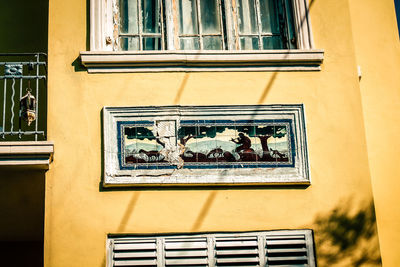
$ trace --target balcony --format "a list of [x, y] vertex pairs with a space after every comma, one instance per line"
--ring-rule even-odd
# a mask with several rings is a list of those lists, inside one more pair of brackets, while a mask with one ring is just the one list
[[6, 54], [0, 54], [0, 168], [9, 168], [48, 169], [53, 156], [54, 146], [53, 142], [47, 141], [46, 133], [47, 123], [47, 56], [43, 53], [8, 53]]

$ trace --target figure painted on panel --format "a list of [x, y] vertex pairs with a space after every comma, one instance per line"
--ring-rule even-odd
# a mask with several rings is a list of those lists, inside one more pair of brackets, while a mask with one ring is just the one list
[[237, 144], [241, 144], [234, 150], [238, 153], [242, 152], [240, 151], [245, 151], [249, 150], [251, 146], [251, 142], [250, 138], [249, 138], [242, 133], [239, 133], [239, 137], [235, 139], [232, 138], [231, 141]]

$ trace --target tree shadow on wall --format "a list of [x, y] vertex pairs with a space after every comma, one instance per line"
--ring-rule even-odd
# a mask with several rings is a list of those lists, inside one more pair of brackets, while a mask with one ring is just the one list
[[373, 202], [366, 205], [356, 212], [351, 211], [351, 201], [345, 201], [328, 214], [318, 215], [315, 221], [315, 241], [319, 266], [381, 266], [381, 261], [377, 231], [375, 213]]

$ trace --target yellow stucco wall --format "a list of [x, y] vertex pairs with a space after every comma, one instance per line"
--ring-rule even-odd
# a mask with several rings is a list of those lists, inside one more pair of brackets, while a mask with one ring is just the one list
[[383, 262], [384, 266], [399, 266], [400, 262], [399, 244], [400, 240], [400, 209], [399, 205], [400, 185], [400, 169], [399, 160], [400, 142], [399, 138], [400, 128], [399, 120], [400, 116], [400, 77], [399, 73], [400, 61], [400, 46], [394, 6], [394, 1], [389, 0], [379, 1], [370, 0], [366, 1], [351, 1], [351, 12], [357, 63], [361, 67], [363, 75], [360, 85], [364, 113], [369, 160], [376, 208], [379, 237]]
[[[46, 176], [45, 253], [45, 266], [105, 266], [105, 240], [108, 233], [146, 233], [259, 230], [313, 228], [315, 232], [317, 255], [320, 266], [350, 266], [356, 261], [379, 257], [379, 248], [375, 234], [374, 214], [371, 210], [372, 196], [364, 124], [348, 0], [326, 1], [314, 0], [310, 6], [315, 45], [325, 50], [325, 59], [320, 72], [277, 72], [203, 73], [90, 74], [80, 70], [76, 63], [79, 52], [87, 49], [87, 22], [86, 0], [50, 0], [49, 27], [49, 60], [48, 139], [55, 142], [54, 161]], [[98, 189], [102, 172], [101, 153], [101, 110], [103, 106], [171, 105], [272, 104], [277, 103], [305, 103], [308, 144], [312, 184], [308, 188], [286, 187], [223, 188], [159, 189], [110, 191], [103, 192]], [[356, 239], [348, 244], [340, 243], [338, 237], [350, 234]], [[363, 234], [368, 231], [373, 234], [371, 238]], [[352, 225], [358, 219], [359, 225]]]

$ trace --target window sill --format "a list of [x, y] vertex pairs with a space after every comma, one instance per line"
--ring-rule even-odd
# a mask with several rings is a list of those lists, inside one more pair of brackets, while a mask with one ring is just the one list
[[134, 52], [130, 51], [118, 52], [94, 51], [85, 51], [80, 53], [82, 64], [87, 68], [89, 73], [148, 72], [187, 72], [228, 71], [319, 71], [323, 60], [324, 54], [324, 50], [311, 49], [313, 50], [278, 50], [256, 51], [153, 51], [146, 51]]
[[48, 170], [53, 158], [54, 148], [54, 143], [51, 141], [30, 141], [26, 142], [22, 141], [20, 142], [0, 142], [0, 168], [8, 168], [31, 169], [35, 169]]

